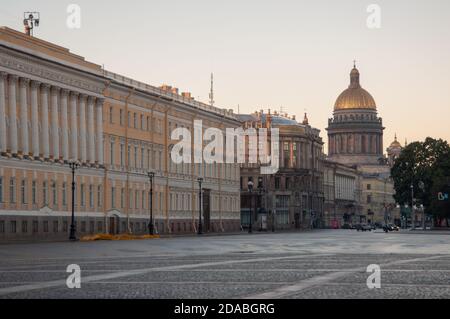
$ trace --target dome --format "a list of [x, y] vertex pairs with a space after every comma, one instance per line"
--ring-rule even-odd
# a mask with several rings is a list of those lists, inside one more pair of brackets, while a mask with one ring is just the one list
[[335, 103], [334, 110], [359, 109], [369, 109], [376, 110], [376, 104], [374, 99], [369, 92], [363, 89], [360, 85], [359, 79], [360, 75], [358, 70], [355, 66], [351, 71], [350, 76], [350, 84], [348, 88], [340, 94]]
[[402, 147], [400, 143], [398, 142], [396, 134], [395, 137], [394, 141], [390, 144], [389, 148], [399, 148], [401, 149]]

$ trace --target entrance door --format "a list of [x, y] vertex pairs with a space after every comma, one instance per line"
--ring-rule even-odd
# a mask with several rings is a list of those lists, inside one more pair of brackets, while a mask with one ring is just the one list
[[119, 232], [119, 217], [117, 216], [111, 216], [109, 219], [109, 234], [114, 235], [118, 234]]
[[204, 230], [205, 232], [209, 232], [211, 228], [210, 213], [210, 190], [208, 189], [204, 189], [203, 192], [203, 212], [204, 226]]

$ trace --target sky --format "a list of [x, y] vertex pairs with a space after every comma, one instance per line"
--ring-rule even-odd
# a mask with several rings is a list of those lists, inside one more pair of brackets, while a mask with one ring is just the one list
[[[35, 36], [68, 48], [74, 53], [84, 56], [87, 60], [104, 66], [108, 70], [157, 86], [164, 83], [192, 93], [196, 99], [207, 103], [210, 86], [210, 74], [214, 72], [214, 89], [216, 106], [248, 113], [261, 109], [282, 110], [301, 119], [306, 110], [311, 125], [320, 129], [322, 138], [327, 141], [325, 128], [332, 113], [335, 99], [349, 85], [349, 74], [355, 59], [361, 75], [361, 84], [375, 99], [385, 127], [384, 138], [385, 148], [392, 142], [396, 133], [401, 143], [422, 140], [428, 136], [450, 140], [450, 0], [369, 0], [318, 0], [312, 1], [218, 0], [144, 0], [113, 1], [93, 0], [39, 0], [2, 0], [0, 24], [23, 31], [23, 11], [40, 11], [41, 24], [35, 31]], [[81, 28], [72, 30], [66, 26], [68, 4], [76, 4], [80, 7]], [[375, 12], [367, 9], [372, 3], [379, 6], [379, 28], [370, 28], [366, 22]]]

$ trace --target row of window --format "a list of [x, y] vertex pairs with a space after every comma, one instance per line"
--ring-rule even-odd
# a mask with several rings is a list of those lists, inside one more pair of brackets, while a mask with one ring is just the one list
[[[158, 118], [153, 118], [152, 120], [150, 116], [145, 116], [142, 114], [128, 112], [128, 127], [141, 130], [150, 132], [153, 126], [155, 132], [161, 135], [162, 131], [162, 120]], [[120, 108], [119, 113], [119, 122], [120, 126], [124, 126], [125, 122], [124, 110]], [[109, 110], [109, 123], [114, 125], [114, 107], [110, 105]]]
[[[13, 234], [18, 233], [27, 234], [31, 232], [33, 234], [41, 232], [46, 233], [61, 233], [59, 232], [67, 233], [69, 230], [69, 226], [68, 221], [63, 221], [61, 224], [59, 220], [54, 220], [50, 225], [49, 221], [45, 220], [40, 223], [36, 220], [33, 220], [30, 226], [28, 220], [22, 220], [19, 224], [16, 220], [12, 220], [7, 223], [3, 220], [0, 220], [0, 234], [9, 233]], [[89, 221], [89, 232], [94, 233], [95, 231], [99, 232], [103, 232], [103, 222], [98, 220], [96, 225], [94, 221]], [[88, 230], [86, 221], [81, 221], [79, 231], [82, 233], [86, 233]], [[77, 226], [77, 222], [75, 222], [76, 227]]]
[[[35, 179], [31, 183], [31, 198], [28, 197], [28, 184], [26, 179], [20, 180], [19, 202], [22, 204], [28, 204], [29, 199], [31, 199], [31, 204], [36, 205], [40, 202], [44, 205], [52, 204], [54, 206], [58, 206], [58, 195], [61, 190], [61, 196], [62, 206], [67, 206], [69, 201], [68, 192], [71, 188], [67, 182], [63, 182], [60, 189], [58, 188], [59, 184], [55, 181], [47, 182], [49, 181], [43, 181], [40, 185]], [[80, 205], [84, 207], [88, 205], [92, 208], [94, 208], [94, 192], [97, 192], [97, 207], [102, 208], [102, 185], [89, 185], [81, 184], [79, 187]], [[9, 203], [13, 204], [17, 203], [16, 180], [15, 176], [9, 179]], [[5, 202], [4, 193], [4, 178], [0, 176], [0, 203]], [[77, 192], [75, 192], [75, 202], [77, 202]], [[41, 196], [41, 201], [39, 201], [39, 196]]]

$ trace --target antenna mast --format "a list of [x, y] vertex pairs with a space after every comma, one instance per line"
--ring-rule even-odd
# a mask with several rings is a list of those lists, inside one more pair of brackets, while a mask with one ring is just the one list
[[213, 73], [211, 73], [211, 84], [209, 97], [210, 99], [210, 105], [213, 106], [214, 106], [215, 103], [214, 98], [214, 82]]

